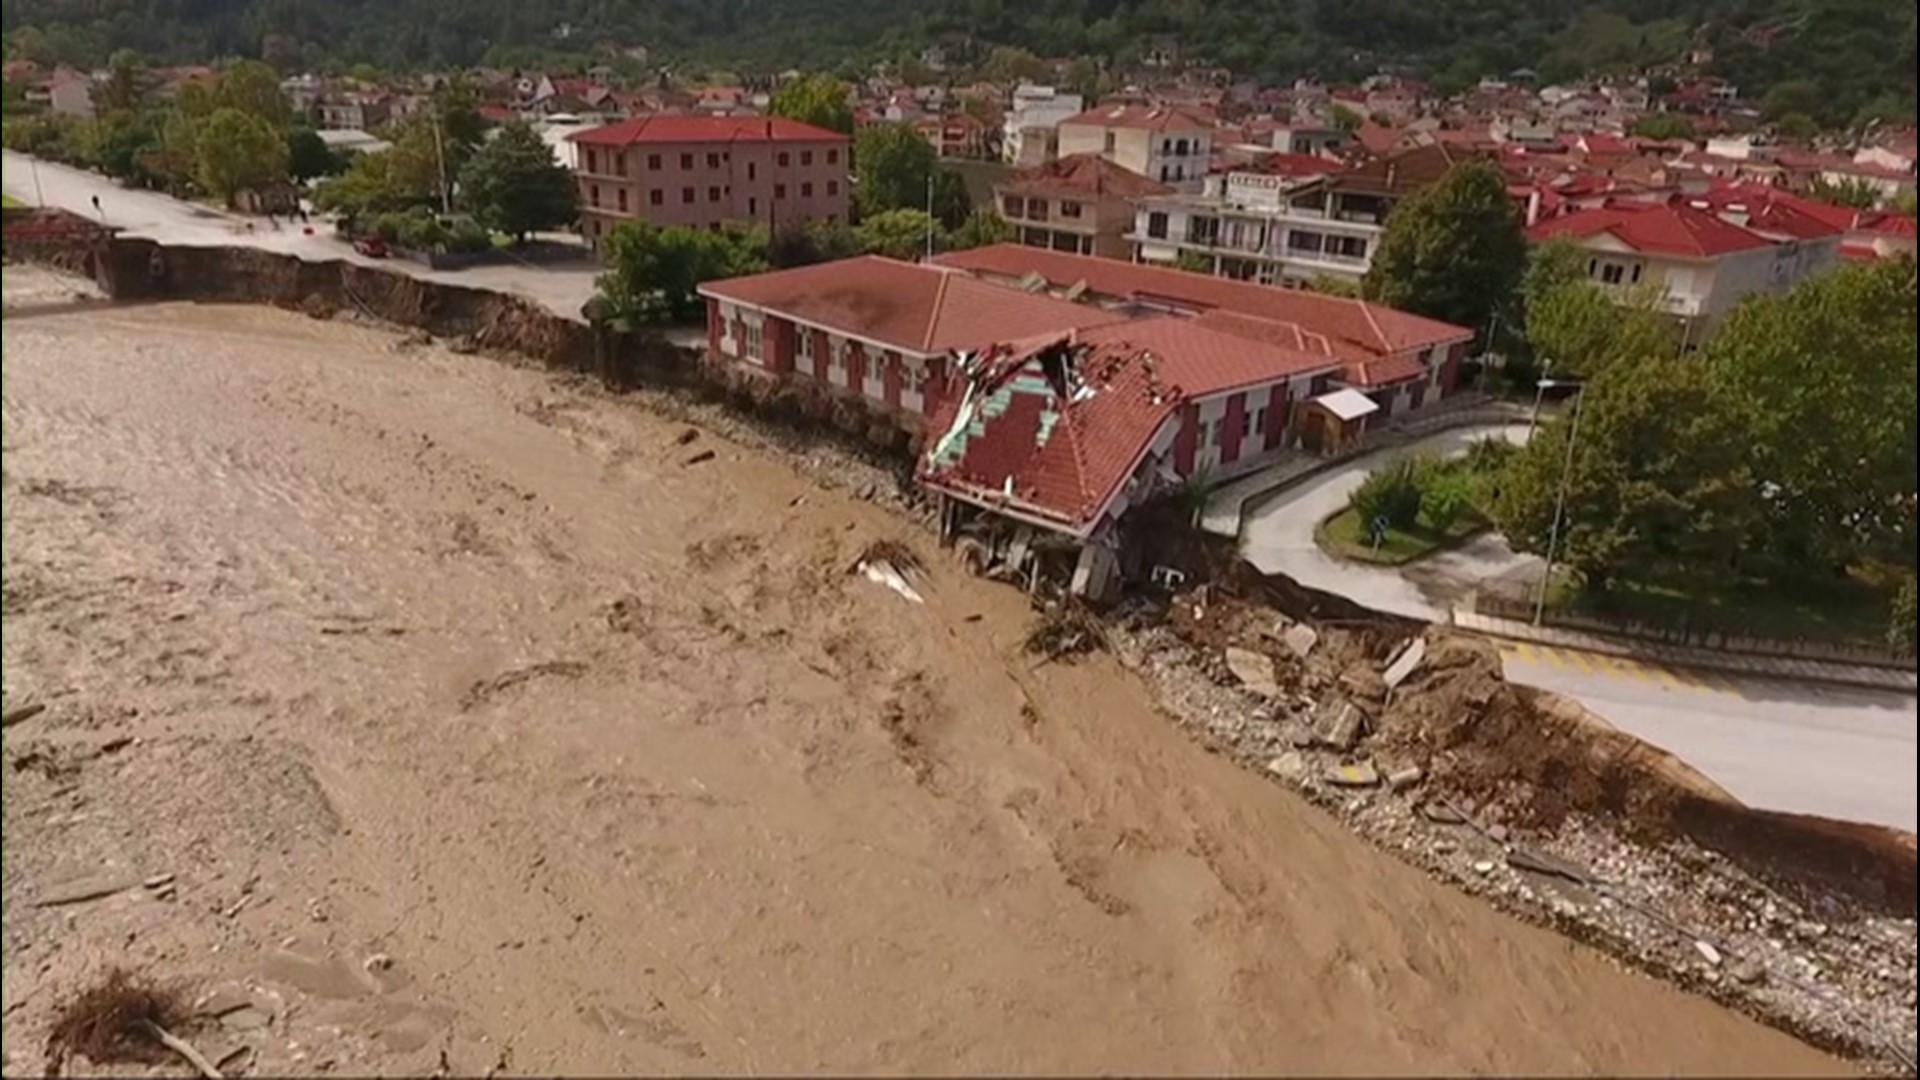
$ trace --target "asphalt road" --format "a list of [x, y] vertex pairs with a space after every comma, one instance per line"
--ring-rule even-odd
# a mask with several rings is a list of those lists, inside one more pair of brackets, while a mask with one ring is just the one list
[[[1623, 730], [1677, 755], [1752, 806], [1916, 829], [1916, 733], [1920, 720], [1913, 695], [1671, 668], [1562, 649], [1504, 643], [1504, 668], [1510, 680], [1567, 695]], [[1255, 565], [1380, 610], [1445, 623], [1447, 600], [1487, 577], [1538, 574], [1540, 560], [1514, 554], [1498, 537], [1488, 537], [1403, 572], [1337, 560], [1317, 548], [1312, 535], [1317, 523], [1342, 508], [1371, 469], [1414, 452], [1459, 452], [1472, 440], [1501, 430], [1518, 441], [1527, 431], [1522, 427], [1460, 429], [1361, 458], [1249, 509], [1243, 528], [1243, 552]]]
[[[0, 181], [6, 194], [30, 205], [44, 204], [103, 220], [130, 235], [154, 239], [165, 243], [198, 246], [245, 246], [317, 260], [342, 260], [382, 266], [425, 279], [520, 294], [570, 318], [581, 318], [581, 305], [592, 295], [598, 268], [582, 247], [582, 259], [555, 265], [521, 263], [478, 267], [457, 271], [437, 271], [404, 260], [364, 258], [332, 235], [332, 226], [315, 221], [311, 235], [292, 223], [274, 229], [263, 218], [243, 217], [156, 193], [124, 188], [104, 176], [52, 163], [38, 162], [12, 151], [0, 151]], [[93, 199], [99, 199], [100, 211], [94, 211]]]

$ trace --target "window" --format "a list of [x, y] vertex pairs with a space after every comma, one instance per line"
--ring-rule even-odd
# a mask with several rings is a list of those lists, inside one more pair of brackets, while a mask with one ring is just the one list
[[720, 167], [721, 161], [721, 156], [717, 153], [708, 153], [706, 156], [706, 161], [708, 168], [716, 168]]
[[800, 153], [800, 164], [803, 166], [811, 166], [813, 163], [813, 152], [810, 150], [802, 150]]
[[617, 190], [617, 208], [619, 212], [624, 213], [628, 211], [629, 193], [627, 188], [622, 187]]
[[1205, 427], [1205, 436], [1204, 445], [1213, 448], [1218, 448], [1222, 445], [1225, 425], [1224, 417], [1208, 423]]
[[757, 163], [750, 161], [747, 165], [747, 179], [750, 181], [755, 180], [757, 176]]
[[829, 180], [826, 185], [826, 192], [828, 196], [837, 196], [839, 193], [839, 182], [834, 180]]
[[647, 160], [647, 169], [656, 171], [662, 169], [662, 156], [659, 154], [649, 154]]
[[808, 181], [801, 184], [801, 196], [804, 198], [810, 198], [813, 194], [813, 186], [812, 182]]
[[1268, 407], [1263, 405], [1252, 413], [1245, 434], [1260, 434], [1265, 432]]
[[1019, 218], [1024, 216], [1024, 201], [1020, 196], [1009, 195], [1002, 198], [1003, 213], [1007, 218]]
[[810, 371], [815, 353], [814, 343], [815, 335], [813, 330], [804, 326], [796, 326], [796, 355], [799, 360], [806, 362], [806, 366]]
[[1081, 204], [1070, 201], [1061, 201], [1059, 205], [1059, 216], [1066, 219], [1079, 219], [1082, 214]]
[[836, 339], [832, 341], [829, 359], [829, 377], [842, 383], [846, 381], [848, 365], [848, 342], [844, 339]]
[[589, 184], [589, 205], [597, 208], [600, 204], [600, 190], [597, 183]]
[[650, 205], [656, 206], [660, 206], [664, 205], [664, 189], [651, 189], [649, 196]]
[[758, 213], [757, 198], [750, 197], [748, 207], [749, 217], [757, 217]]
[[695, 189], [691, 187], [686, 187], [682, 189], [682, 200], [683, 204], [692, 204], [695, 200]]
[[1040, 222], [1046, 222], [1049, 218], [1049, 205], [1047, 201], [1042, 199], [1029, 199], [1028, 204], [1028, 218], [1033, 221]]
[[1189, 155], [1189, 140], [1182, 138], [1175, 143], [1175, 156], [1179, 156], [1183, 157]]
[[684, 170], [691, 170], [694, 166], [694, 155], [690, 153], [682, 153], [680, 156], [680, 167]]
[[1304, 254], [1319, 254], [1323, 249], [1325, 238], [1322, 234], [1295, 230], [1288, 233], [1286, 246], [1289, 252]]
[[587, 152], [586, 161], [587, 166], [586, 171], [590, 173], [598, 173], [598, 155], [596, 150], [589, 148]]
[[1219, 218], [1210, 216], [1196, 216], [1189, 220], [1186, 242], [1207, 247], [1217, 245], [1219, 238]]
[[1111, 154], [1115, 152], [1117, 140], [1115, 132], [1107, 131], [1104, 137], [1104, 145], [1103, 152], [1107, 154]]
[[901, 378], [901, 388], [904, 393], [919, 394], [923, 392], [925, 381], [925, 371], [920, 363], [903, 361], [900, 366]]
[[1150, 239], [1166, 239], [1168, 234], [1168, 215], [1163, 212], [1149, 212], [1147, 224], [1147, 234]]
[[1618, 263], [1605, 263], [1600, 266], [1600, 280], [1607, 285], [1617, 285], [1622, 283], [1625, 277], [1625, 268]]
[[839, 156], [837, 148], [829, 148], [826, 152], [826, 163], [830, 165], [838, 164]]
[[782, 151], [777, 154], [776, 161], [778, 166], [782, 168], [789, 167], [791, 160], [791, 156], [787, 151]]
[[775, 183], [773, 195], [776, 200], [785, 199], [787, 194], [787, 189], [785, 183]]
[[1643, 265], [1636, 263], [1630, 267], [1630, 281], [1635, 284], [1641, 282], [1643, 271]]
[[721, 189], [717, 186], [709, 186], [707, 198], [709, 202], [719, 202], [721, 195]]
[[1159, 169], [1159, 178], [1162, 183], [1168, 182], [1172, 179], [1169, 167], [1163, 164]]
[[763, 328], [760, 324], [748, 322], [745, 327], [745, 338], [743, 355], [749, 359], [757, 361], [762, 360], [763, 334]]
[[627, 176], [628, 170], [628, 155], [623, 151], [613, 154], [613, 167], [616, 175], [623, 177]]
[[1327, 240], [1326, 250], [1328, 254], [1356, 261], [1364, 260], [1367, 255], [1367, 243], [1364, 238], [1351, 236], [1329, 236]]

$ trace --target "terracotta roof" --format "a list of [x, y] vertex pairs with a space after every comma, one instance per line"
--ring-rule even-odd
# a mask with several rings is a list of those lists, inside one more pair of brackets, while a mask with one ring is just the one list
[[785, 141], [848, 141], [845, 135], [782, 117], [653, 115], [639, 117], [570, 135], [568, 140], [580, 143], [607, 146], [623, 146], [641, 143], [719, 143]]
[[1530, 239], [1538, 240], [1562, 235], [1581, 239], [1606, 233], [1636, 251], [1694, 258], [1711, 258], [1770, 246], [1772, 241], [1703, 210], [1681, 205], [1619, 203], [1576, 211], [1538, 223], [1527, 231]]
[[[1847, 230], [1857, 216], [1856, 211], [1823, 203], [1764, 185], [1732, 185], [1712, 189], [1695, 196], [1676, 196], [1674, 201], [1719, 214], [1723, 218], [1763, 234], [1774, 234], [1798, 240], [1818, 239], [1836, 236]], [[1745, 215], [1745, 222], [1737, 220], [1740, 215]]]
[[1382, 155], [1362, 162], [1334, 176], [1330, 185], [1337, 190], [1404, 195], [1414, 193], [1440, 180], [1457, 165], [1480, 158], [1479, 154], [1465, 148], [1434, 143]]
[[1201, 320], [1176, 316], [1161, 316], [1115, 323], [1078, 332], [1078, 341], [1148, 350], [1160, 359], [1163, 376], [1190, 398], [1201, 398], [1273, 382], [1299, 374], [1333, 370], [1339, 363], [1325, 352], [1235, 334]]
[[1279, 152], [1259, 155], [1244, 168], [1250, 171], [1296, 179], [1326, 175], [1341, 171], [1345, 167], [1339, 162], [1315, 155]]
[[1141, 129], [1164, 132], [1210, 130], [1213, 122], [1195, 111], [1181, 107], [1161, 107], [1141, 105], [1114, 105], [1096, 107], [1062, 121], [1062, 125], [1073, 125]]
[[1058, 288], [1082, 284], [1093, 293], [1108, 297], [1159, 304], [1197, 314], [1215, 309], [1295, 324], [1309, 332], [1347, 343], [1370, 355], [1383, 355], [1471, 338], [1471, 330], [1367, 302], [1301, 290], [1286, 289], [1160, 267], [1009, 244], [999, 244], [943, 255], [936, 262], [978, 274], [1017, 279], [1036, 273]]
[[1884, 211], [1873, 211], [1861, 213], [1853, 228], [1859, 231], [1899, 237], [1914, 238], [1916, 234], [1916, 219], [1910, 215]]
[[1358, 362], [1346, 365], [1342, 374], [1343, 380], [1353, 385], [1371, 388], [1387, 386], [1423, 377], [1427, 374], [1427, 368], [1413, 356], [1401, 355]]
[[1018, 193], [1069, 193], [1093, 196], [1108, 195], [1130, 198], [1171, 194], [1174, 189], [1113, 163], [1093, 152], [1066, 156], [1045, 164], [1018, 171], [1008, 176], [998, 185], [1001, 189]]
[[1406, 134], [1403, 130], [1379, 125], [1368, 119], [1357, 128], [1354, 133], [1356, 140], [1368, 151], [1375, 154], [1383, 154], [1388, 153], [1399, 147]]
[[706, 283], [700, 294], [752, 305], [792, 318], [880, 342], [905, 351], [926, 354], [981, 347], [993, 342], [1096, 326], [1124, 317], [1098, 308], [977, 280], [963, 273], [873, 256]]

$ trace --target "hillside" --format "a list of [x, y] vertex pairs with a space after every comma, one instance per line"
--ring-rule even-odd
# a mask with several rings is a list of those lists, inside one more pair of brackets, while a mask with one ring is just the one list
[[935, 40], [978, 54], [995, 45], [1018, 45], [1039, 54], [1136, 58], [1158, 42], [1177, 42], [1186, 54], [1272, 81], [1307, 75], [1354, 79], [1387, 64], [1404, 65], [1457, 86], [1489, 73], [1531, 66], [1548, 80], [1680, 59], [1694, 43], [1713, 47], [1715, 69], [1757, 95], [1783, 80], [1807, 78], [1818, 84], [1830, 121], [1842, 121], [1880, 97], [1911, 111], [1915, 89], [1915, 9], [1892, 0], [1604, 0], [1584, 7], [1559, 0], [1272, 0], [1257, 5], [1206, 0], [578, 0], [531, 5], [509, 0], [11, 0], [0, 17], [11, 55], [94, 63], [119, 46], [177, 60], [264, 53], [288, 66], [371, 63], [396, 69], [587, 53], [602, 42], [646, 46], [658, 57], [747, 71], [831, 65], [912, 52]]

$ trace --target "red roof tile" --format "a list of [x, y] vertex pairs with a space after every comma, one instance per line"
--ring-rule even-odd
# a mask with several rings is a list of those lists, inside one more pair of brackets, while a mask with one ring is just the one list
[[1286, 289], [1160, 267], [1009, 244], [998, 244], [940, 256], [936, 262], [978, 274], [1018, 280], [1037, 273], [1054, 287], [1065, 288], [1082, 283], [1094, 294], [1161, 305], [1192, 313], [1219, 310], [1295, 324], [1308, 332], [1344, 342], [1370, 355], [1385, 355], [1471, 338], [1472, 330], [1362, 301], [1301, 290]]
[[1406, 354], [1357, 362], [1347, 365], [1343, 370], [1343, 380], [1353, 385], [1371, 388], [1387, 386], [1423, 377], [1427, 374], [1427, 368], [1417, 359]]
[[1094, 108], [1064, 120], [1062, 124], [1119, 128], [1132, 128], [1163, 132], [1177, 131], [1206, 130], [1212, 128], [1212, 121], [1196, 111], [1181, 107], [1161, 107], [1141, 105], [1113, 105]]
[[1880, 257], [1879, 251], [1869, 245], [1863, 245], [1843, 244], [1838, 251], [1842, 258], [1853, 261], [1866, 262], [1877, 261]]
[[1001, 181], [999, 188], [1019, 193], [1070, 193], [1094, 196], [1107, 195], [1130, 198], [1170, 194], [1174, 189], [1113, 163], [1094, 153], [1067, 155], [1052, 162], [1015, 172]]
[[639, 117], [570, 135], [569, 141], [604, 146], [622, 146], [640, 143], [713, 143], [791, 141], [848, 141], [845, 135], [782, 117], [652, 115]]
[[994, 342], [1098, 326], [1124, 317], [1101, 309], [977, 280], [963, 273], [873, 256], [706, 283], [700, 293], [760, 308], [922, 355], [984, 346]]
[[1530, 238], [1537, 240], [1558, 236], [1584, 238], [1607, 233], [1636, 251], [1694, 258], [1711, 258], [1770, 246], [1772, 241], [1703, 210], [1683, 205], [1621, 203], [1570, 212], [1538, 223], [1527, 231]]

